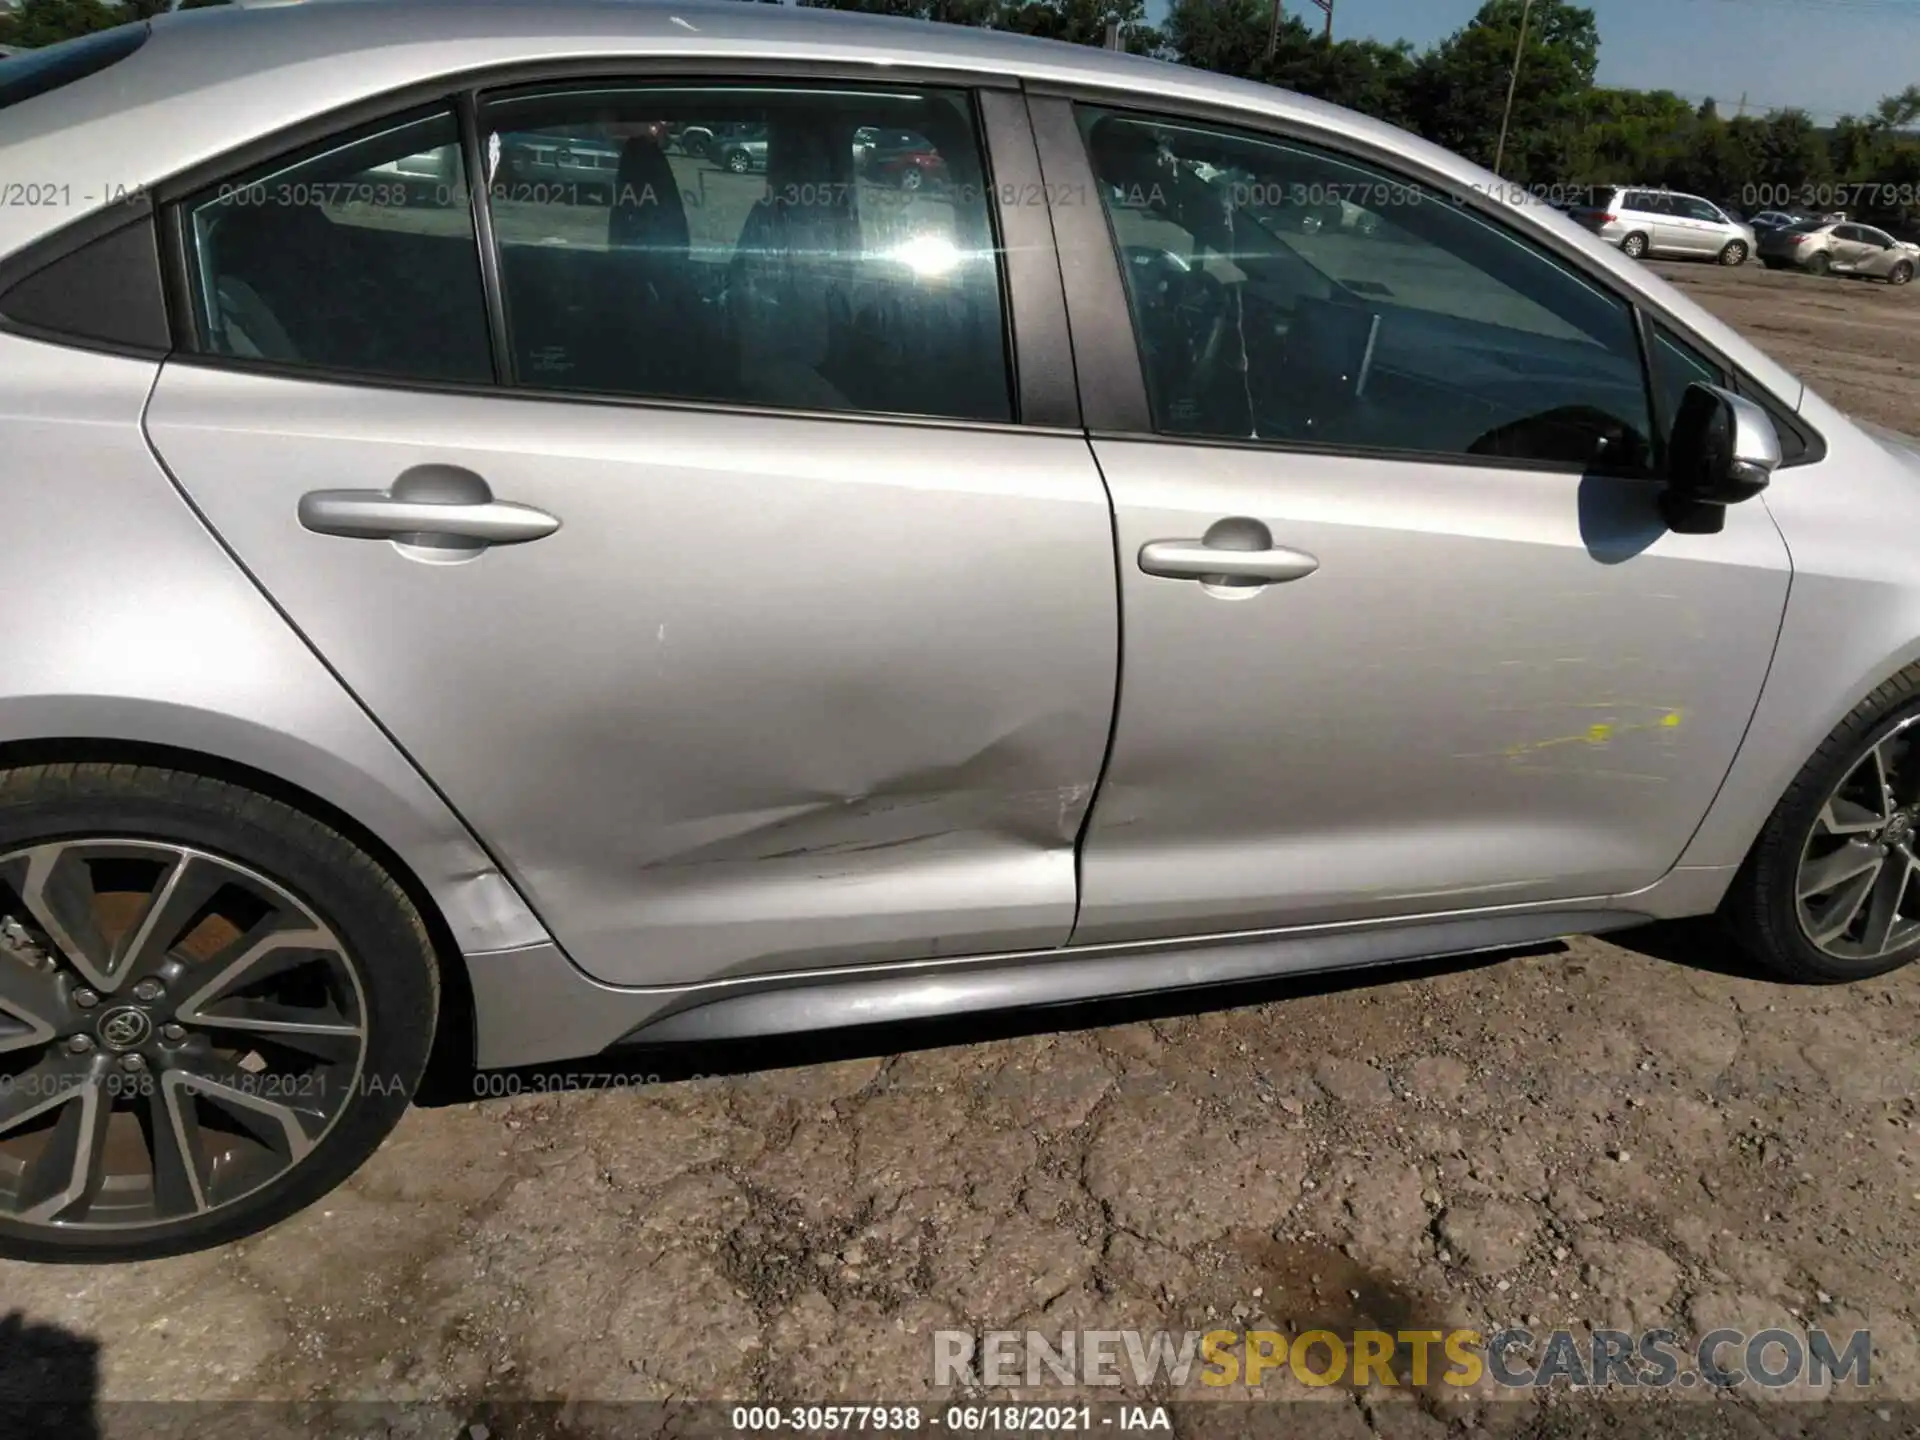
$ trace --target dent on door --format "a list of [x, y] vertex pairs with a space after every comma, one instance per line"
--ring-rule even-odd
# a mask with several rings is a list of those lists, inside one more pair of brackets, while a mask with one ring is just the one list
[[[1075, 841], [1101, 765], [1112, 714], [1118, 643], [1110, 510], [1086, 442], [1076, 437], [363, 390], [170, 365], [148, 411], [149, 435], [171, 471], [272, 596], [496, 852], [570, 956], [612, 983], [670, 985], [732, 975], [1064, 943], [1076, 909]], [[485, 481], [446, 481], [438, 500], [473, 511], [456, 530], [515, 525], [517, 540], [450, 563], [416, 544], [439, 523], [418, 493], [389, 508], [396, 477], [429, 462]], [[303, 496], [356, 491], [306, 519], [368, 539], [318, 533], [301, 522]]]

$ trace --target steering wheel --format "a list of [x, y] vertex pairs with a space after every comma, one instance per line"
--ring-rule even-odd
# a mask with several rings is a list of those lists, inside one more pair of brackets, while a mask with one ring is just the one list
[[1146, 347], [1179, 394], [1196, 401], [1209, 393], [1231, 330], [1234, 306], [1226, 285], [1210, 272], [1174, 252], [1154, 246], [1130, 245], [1121, 248], [1131, 276], [1131, 287], [1143, 311]]

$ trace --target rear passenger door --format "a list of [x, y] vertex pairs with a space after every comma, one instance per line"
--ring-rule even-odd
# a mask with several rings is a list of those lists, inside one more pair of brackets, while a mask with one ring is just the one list
[[1859, 268], [1872, 252], [1864, 227], [1850, 224], [1836, 226], [1832, 233], [1832, 263], [1834, 268], [1852, 271]]
[[1652, 224], [1652, 248], [1659, 252], [1670, 255], [1688, 253], [1694, 243], [1689, 224], [1676, 197], [1662, 192], [1642, 192], [1641, 203]]
[[[1109, 506], [1079, 425], [1045, 208], [1000, 201], [1033, 191], [1036, 162], [1018, 95], [835, 78], [649, 81], [639, 76], [466, 96], [202, 185], [176, 204], [195, 352], [166, 365], [149, 409], [149, 434], [171, 472], [260, 583], [481, 834], [576, 962], [607, 982], [665, 986], [754, 973], [1054, 945], [1068, 938], [1076, 902], [1074, 843], [1098, 775], [1113, 708], [1117, 631]], [[856, 130], [910, 129], [938, 152], [910, 190], [856, 172]], [[765, 165], [740, 174], [669, 139], [696, 129], [765, 133]]]

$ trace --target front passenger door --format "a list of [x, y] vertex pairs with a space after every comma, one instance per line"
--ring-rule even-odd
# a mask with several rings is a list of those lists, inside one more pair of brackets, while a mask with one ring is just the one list
[[[1108, 225], [1065, 203], [1053, 211], [1070, 267], [1077, 353], [1100, 356], [1139, 346], [1140, 370], [1101, 369], [1088, 420], [1117, 514], [1125, 644], [1119, 712], [1108, 766], [1083, 845], [1080, 942], [1437, 914], [1613, 895], [1653, 884], [1674, 865], [1726, 774], [1757, 700], [1787, 595], [1789, 556], [1762, 505], [1735, 506], [1717, 536], [1671, 534], [1656, 510], [1658, 446], [1633, 310], [1604, 286], [1492, 215], [1334, 148], [1189, 118], [1037, 100], [1050, 188], [1070, 196], [1080, 175], [1109, 208]], [[1239, 197], [1296, 190], [1365, 195], [1391, 219], [1378, 236], [1292, 234], [1264, 224]]]

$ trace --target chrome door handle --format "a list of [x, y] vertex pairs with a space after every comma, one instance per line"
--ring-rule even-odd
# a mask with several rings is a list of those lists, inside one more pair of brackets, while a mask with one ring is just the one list
[[1137, 564], [1144, 573], [1166, 578], [1206, 580], [1231, 585], [1259, 585], [1292, 581], [1311, 575], [1320, 567], [1316, 557], [1301, 551], [1284, 547], [1252, 549], [1227, 548], [1200, 540], [1155, 540], [1140, 547]]
[[436, 549], [472, 550], [494, 545], [526, 543], [552, 535], [562, 527], [559, 518], [531, 506], [495, 499], [485, 481], [475, 473], [454, 466], [426, 465], [411, 468], [396, 479], [390, 490], [320, 490], [301, 496], [297, 517], [304, 528], [319, 533], [357, 539], [384, 539]]

